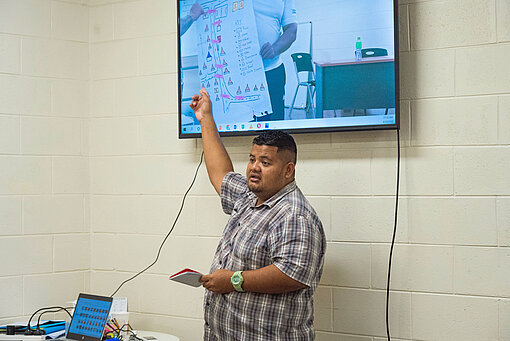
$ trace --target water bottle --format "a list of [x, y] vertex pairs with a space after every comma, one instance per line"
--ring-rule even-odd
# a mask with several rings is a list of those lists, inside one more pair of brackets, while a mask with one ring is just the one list
[[355, 56], [355, 60], [357, 61], [361, 61], [362, 59], [362, 45], [361, 38], [359, 37], [357, 37], [356, 43]]

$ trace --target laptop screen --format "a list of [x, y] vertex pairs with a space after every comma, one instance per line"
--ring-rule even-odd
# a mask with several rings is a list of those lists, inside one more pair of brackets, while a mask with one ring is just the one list
[[90, 341], [95, 340], [100, 340], [102, 337], [112, 303], [112, 297], [108, 297], [86, 294], [81, 294], [79, 295], [69, 329], [66, 337], [70, 339]]

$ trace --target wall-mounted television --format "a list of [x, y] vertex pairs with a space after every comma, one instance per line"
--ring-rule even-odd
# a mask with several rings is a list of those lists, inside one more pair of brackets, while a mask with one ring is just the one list
[[212, 102], [213, 114], [221, 136], [258, 134], [262, 130], [280, 129], [292, 133], [384, 129], [399, 129], [398, 41], [398, 0], [180, 0], [177, 2], [178, 24], [179, 130], [179, 138], [201, 137], [200, 125], [189, 106], [192, 97], [203, 87], [208, 91]]

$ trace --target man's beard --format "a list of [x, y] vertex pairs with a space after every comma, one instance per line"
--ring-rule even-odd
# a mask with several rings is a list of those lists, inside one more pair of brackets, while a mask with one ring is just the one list
[[251, 192], [256, 193], [262, 192], [262, 189], [260, 185], [256, 185], [249, 183], [248, 182], [248, 187]]

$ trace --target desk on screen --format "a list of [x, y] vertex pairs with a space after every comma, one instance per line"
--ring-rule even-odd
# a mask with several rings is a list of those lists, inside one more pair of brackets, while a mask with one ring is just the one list
[[366, 58], [361, 61], [349, 60], [344, 61], [316, 62], [316, 118], [322, 118], [324, 110], [386, 108], [395, 108], [395, 74], [394, 59], [387, 57], [372, 57]]

